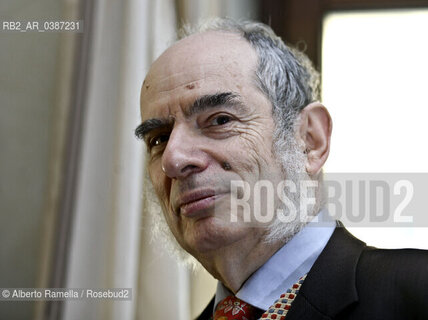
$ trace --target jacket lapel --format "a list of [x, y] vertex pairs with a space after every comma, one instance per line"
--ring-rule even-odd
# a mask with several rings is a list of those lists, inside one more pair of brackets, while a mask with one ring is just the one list
[[316, 319], [330, 319], [350, 305], [358, 301], [358, 296], [356, 288], [356, 271], [358, 260], [363, 250], [367, 245], [353, 236], [339, 223], [325, 248], [314, 264], [299, 292], [287, 316], [287, 320]]
[[[306, 278], [290, 310], [287, 315], [286, 320], [326, 320], [332, 318], [348, 306], [358, 301], [358, 296], [356, 288], [356, 269], [359, 258], [366, 245], [352, 235], [339, 222], [336, 228], [325, 248], [316, 261]], [[209, 319], [212, 314], [214, 299], [213, 298], [202, 314], [196, 320], [202, 320]]]

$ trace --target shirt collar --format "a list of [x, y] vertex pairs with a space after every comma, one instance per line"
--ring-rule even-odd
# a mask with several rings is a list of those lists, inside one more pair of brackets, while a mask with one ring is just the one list
[[[334, 230], [336, 225], [335, 221], [328, 218], [328, 211], [322, 210], [315, 218], [278, 251], [244, 283], [240, 290], [236, 293], [236, 297], [260, 309], [267, 310], [272, 304], [275, 301], [302, 276], [308, 273], [316, 260], [326, 245]], [[218, 303], [229, 295], [234, 295], [220, 282], [218, 282], [216, 292], [214, 308]]]

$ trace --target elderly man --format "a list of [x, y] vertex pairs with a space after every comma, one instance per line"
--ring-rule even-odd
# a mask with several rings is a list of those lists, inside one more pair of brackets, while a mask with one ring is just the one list
[[[165, 51], [153, 64], [142, 86], [141, 97], [142, 124], [136, 129], [136, 135], [146, 142], [148, 155], [148, 172], [170, 230], [181, 247], [199, 261], [219, 282], [215, 297], [198, 319], [428, 319], [427, 290], [428, 254], [417, 250], [380, 250], [369, 247], [351, 235], [338, 223], [328, 221], [319, 226], [318, 218], [327, 215], [322, 208], [321, 171], [329, 153], [332, 124], [329, 113], [318, 100], [318, 77], [305, 56], [286, 46], [267, 26], [258, 23], [218, 20], [189, 34]], [[301, 180], [321, 183], [311, 193], [293, 189]], [[260, 182], [271, 184], [275, 192], [272, 198], [260, 186]]]

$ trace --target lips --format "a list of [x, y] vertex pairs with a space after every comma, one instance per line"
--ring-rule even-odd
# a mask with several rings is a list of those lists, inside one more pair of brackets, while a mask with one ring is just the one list
[[216, 192], [210, 189], [206, 189], [204, 190], [198, 190], [186, 193], [180, 197], [178, 203], [178, 207], [176, 212], [186, 217], [193, 217], [197, 216], [204, 210], [208, 209], [213, 206], [216, 200], [224, 194]]

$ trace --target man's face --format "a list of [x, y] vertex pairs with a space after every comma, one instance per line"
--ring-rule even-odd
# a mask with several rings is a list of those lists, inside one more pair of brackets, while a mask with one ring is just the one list
[[243, 248], [254, 245], [263, 237], [266, 229], [246, 225], [241, 219], [236, 223], [230, 223], [230, 202], [232, 196], [230, 182], [234, 180], [246, 181], [252, 186], [259, 180], [280, 181], [283, 177], [281, 167], [273, 155], [272, 144], [274, 126], [271, 103], [255, 85], [256, 53], [246, 41], [232, 33], [209, 32], [191, 36], [179, 42], [165, 52], [153, 65], [143, 84], [141, 94], [141, 110], [144, 132], [144, 139], [148, 147], [148, 171], [156, 193], [163, 208], [168, 225], [181, 246], [197, 258], [229, 246], [239, 245]]

